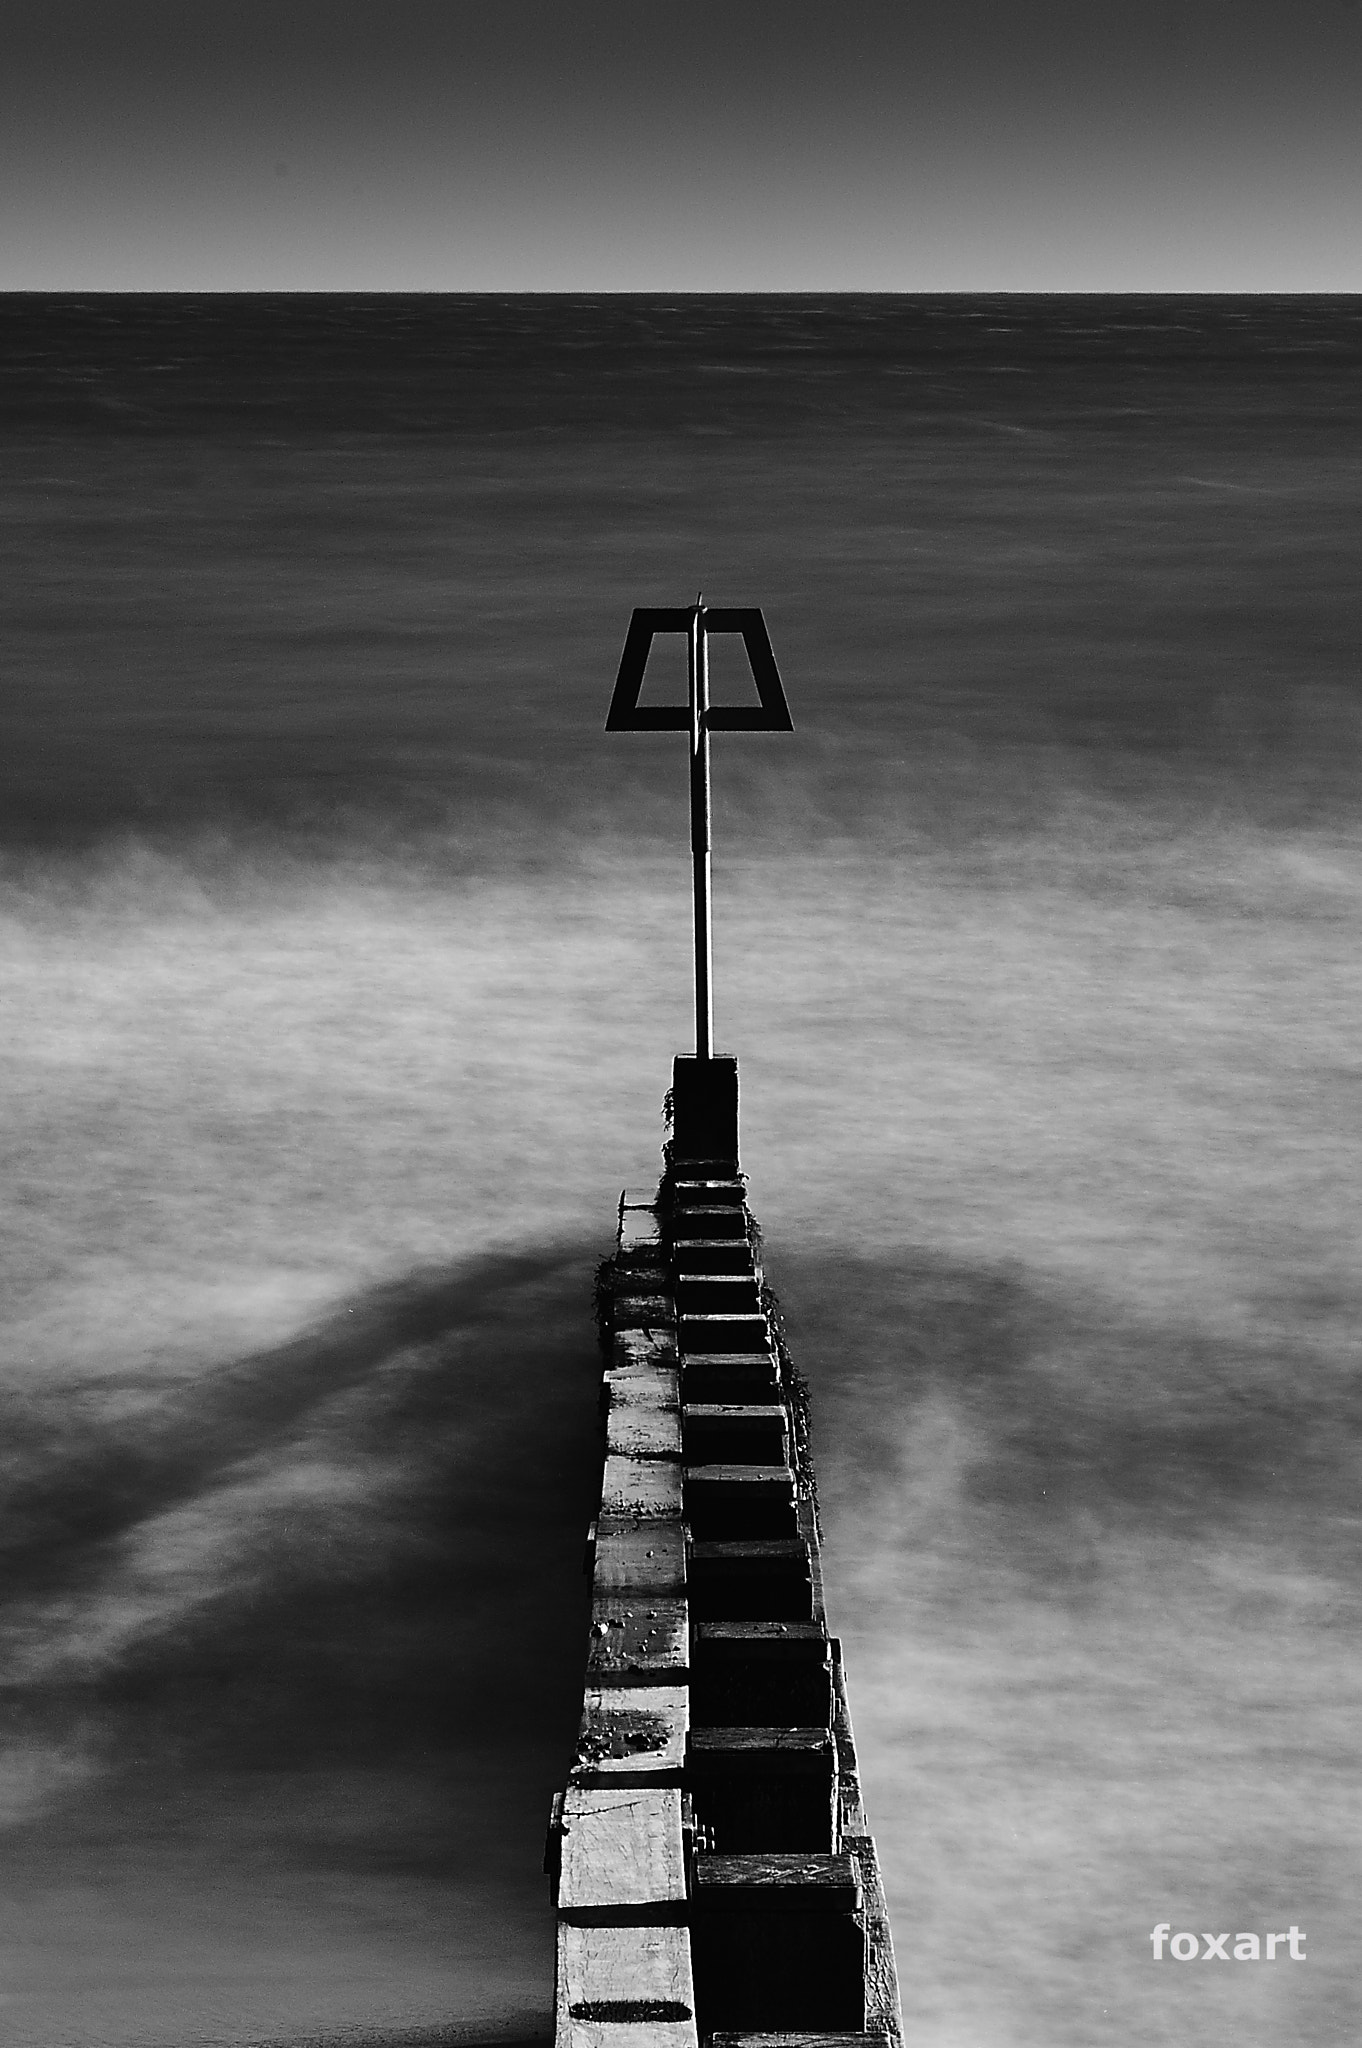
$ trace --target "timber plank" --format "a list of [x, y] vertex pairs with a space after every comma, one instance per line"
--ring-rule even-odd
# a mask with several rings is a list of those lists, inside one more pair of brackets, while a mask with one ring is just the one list
[[688, 1611], [686, 1599], [674, 1594], [651, 1594], [645, 1600], [631, 1594], [608, 1594], [597, 1588], [593, 1599], [587, 1662], [588, 1684], [641, 1686], [664, 1685], [685, 1681], [689, 1672]]
[[671, 1296], [671, 1282], [669, 1269], [655, 1248], [643, 1253], [617, 1254], [612, 1298]]
[[778, 1359], [774, 1348], [769, 1342], [757, 1352], [745, 1350], [731, 1352], [713, 1351], [700, 1354], [698, 1360], [707, 1370], [716, 1371], [728, 1367], [750, 1372], [760, 1365], [767, 1365], [776, 1378], [779, 1374]]
[[888, 1912], [874, 1841], [868, 1836], [844, 1837], [843, 1845], [857, 1863], [863, 1894], [863, 1919], [866, 1939], [865, 1992], [867, 2030], [882, 2033], [896, 2043], [902, 2038], [902, 2019], [896, 1965]]
[[601, 1517], [651, 1522], [656, 1521], [679, 1520], [682, 1508], [681, 1466], [677, 1460], [610, 1454], [605, 1458], [601, 1502]]
[[736, 1725], [695, 1729], [691, 1736], [691, 1761], [696, 1768], [720, 1772], [735, 1768], [753, 1775], [766, 1771], [781, 1775], [805, 1772], [831, 1779], [836, 1752], [830, 1730], [817, 1727]]
[[617, 1331], [613, 1337], [611, 1351], [611, 1371], [622, 1371], [649, 1365], [654, 1367], [668, 1365], [674, 1367], [679, 1363], [676, 1339], [673, 1330], [653, 1330], [631, 1329]]
[[594, 1548], [593, 1591], [597, 1596], [619, 1594], [648, 1595], [686, 1592], [685, 1538], [683, 1525], [679, 1520], [615, 1524], [602, 1517], [598, 1523]]
[[775, 1491], [792, 1500], [794, 1493], [794, 1473], [789, 1467], [764, 1463], [736, 1462], [687, 1463], [685, 1475], [688, 1483], [731, 1486], [744, 1492], [762, 1492]]
[[684, 1766], [689, 1717], [689, 1687], [676, 1683], [649, 1687], [590, 1686], [586, 1689], [573, 1781], [577, 1783], [617, 1783], [679, 1784]]
[[838, 1640], [834, 1638], [832, 1727], [838, 1749], [839, 1765], [839, 1797], [842, 1830], [851, 1837], [869, 1837], [868, 1822], [861, 1793], [857, 1755]]
[[610, 1318], [613, 1329], [619, 1331], [633, 1329], [664, 1331], [675, 1324], [675, 1310], [670, 1294], [662, 1292], [645, 1293], [631, 1288], [615, 1296], [611, 1304]]
[[672, 1256], [678, 1269], [693, 1273], [745, 1275], [760, 1280], [761, 1272], [754, 1249], [745, 1237], [709, 1237], [695, 1236], [674, 1238], [672, 1245]]
[[684, 1927], [588, 1928], [560, 1922], [557, 1939], [555, 2048], [698, 2048], [689, 1935]]
[[611, 1388], [606, 1427], [607, 1457], [680, 1460], [681, 1452], [681, 1419], [679, 1401], [674, 1398], [668, 1402], [654, 1398], [655, 1389], [638, 1389], [637, 1384], [632, 1388]]
[[890, 2037], [869, 2027], [863, 2032], [792, 2032], [716, 2031], [712, 2037], [713, 2048], [890, 2048]]
[[609, 1398], [624, 1404], [678, 1407], [680, 1399], [680, 1373], [678, 1364], [674, 1356], [670, 1362], [659, 1363], [630, 1361], [623, 1364], [609, 1364], [603, 1376], [603, 1384]]
[[822, 1665], [828, 1654], [829, 1639], [817, 1623], [755, 1619], [743, 1621], [716, 1621], [697, 1624], [695, 1637], [721, 1655], [784, 1659], [813, 1660]]
[[768, 1426], [784, 1430], [787, 1421], [785, 1409], [781, 1403], [687, 1402], [685, 1418], [689, 1421], [721, 1423], [733, 1426], [748, 1426], [754, 1429]]
[[560, 1915], [580, 1925], [680, 1924], [687, 1910], [680, 1790], [672, 1787], [601, 1787], [570, 1784], [564, 1796], [557, 1904]]
[[799, 1538], [763, 1539], [765, 1540], [696, 1542], [691, 1547], [693, 1561], [709, 1565], [742, 1567], [748, 1564], [797, 1565], [807, 1573], [809, 1554], [807, 1543]]
[[[797, 1504], [797, 1515], [800, 1532], [809, 1552], [812, 1601], [812, 1618], [826, 1628], [826, 1608], [821, 1560], [821, 1540], [816, 1505], [811, 1498], [802, 1495]], [[840, 1661], [840, 1650], [833, 1653]]]
[[673, 1219], [673, 1238], [723, 1238], [748, 1241], [748, 1220], [745, 1210], [740, 1206], [688, 1204], [676, 1210]]
[[845, 1913], [861, 1910], [862, 1898], [856, 1863], [846, 1852], [820, 1853], [789, 1852], [699, 1856], [694, 1863], [694, 1903], [697, 1911], [740, 1909], [744, 1912]]
[[662, 1233], [659, 1221], [654, 1209], [638, 1207], [622, 1209], [618, 1240], [621, 1255], [640, 1254], [662, 1250]]

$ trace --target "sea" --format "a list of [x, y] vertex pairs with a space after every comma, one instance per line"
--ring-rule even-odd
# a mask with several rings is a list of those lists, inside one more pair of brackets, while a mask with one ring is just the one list
[[[551, 2034], [553, 1928], [542, 1839], [574, 1748], [585, 1638], [583, 1542], [599, 1471], [592, 1288], [624, 1187], [656, 1183], [672, 1057], [693, 1045], [685, 740], [603, 730], [624, 634], [635, 605], [761, 606], [796, 730], [714, 738], [715, 1043], [740, 1057], [743, 1159], [792, 1353], [810, 1383], [831, 1621], [841, 1638], [913, 2048], [1329, 2048], [1362, 2033], [1359, 1464], [1362, 1181], [1362, 301], [1359, 297], [8, 295], [0, 299], [0, 954], [3, 960], [3, 1938], [0, 2031], [13, 2048], [473, 2048]], [[1154, 1959], [1156, 1928], [1298, 1935], [1301, 1959]], [[680, 642], [657, 642], [643, 701], [684, 694]], [[751, 696], [739, 641], [715, 641], [716, 701]]]

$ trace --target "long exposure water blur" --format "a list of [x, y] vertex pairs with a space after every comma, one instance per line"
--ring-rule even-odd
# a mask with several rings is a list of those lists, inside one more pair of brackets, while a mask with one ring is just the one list
[[[527, 2041], [549, 2032], [553, 1925], [539, 1863], [549, 1795], [572, 1755], [584, 1641], [582, 1539], [598, 1467], [591, 1288], [622, 1186], [656, 1177], [671, 1054], [690, 1045], [685, 775], [677, 738], [601, 731], [630, 607], [692, 599], [764, 606], [798, 731], [715, 741], [717, 1042], [741, 1058], [744, 1159], [793, 1353], [809, 1378], [829, 1577], [916, 2048], [1305, 2048], [1358, 2034], [1358, 1254], [1362, 1207], [1362, 697], [1358, 691], [1362, 303], [1303, 299], [8, 299], [0, 309], [4, 577], [5, 1341], [5, 2036], [19, 2048], [164, 2048]], [[1151, 1957], [1153, 1926], [1306, 1931], [1308, 1961], [1195, 1966]]]

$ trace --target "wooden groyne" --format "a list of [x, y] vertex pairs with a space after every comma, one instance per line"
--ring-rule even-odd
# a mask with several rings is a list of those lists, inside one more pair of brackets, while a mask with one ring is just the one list
[[828, 1631], [820, 1563], [820, 1530], [802, 1394], [778, 1332], [738, 1158], [738, 1063], [721, 1056], [675, 1061], [672, 1145], [660, 1187], [623, 1194], [617, 1250], [602, 1272], [604, 1456], [600, 1507], [589, 1534], [590, 1608], [583, 1715], [568, 1786], [555, 1799], [546, 1858], [557, 1912], [556, 2048], [840, 2048], [901, 2040], [896, 1973], [878, 1862], [862, 1801], [839, 1642]]

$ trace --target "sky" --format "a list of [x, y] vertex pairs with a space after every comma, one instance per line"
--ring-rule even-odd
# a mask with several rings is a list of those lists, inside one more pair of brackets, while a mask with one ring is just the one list
[[1342, 0], [1157, 0], [1137, 6], [994, 0], [658, 4], [653, 0], [504, 0], [475, 6], [413, 0], [252, 3], [7, 0], [0, 96], [0, 290], [1052, 290], [1359, 291], [1362, 274], [1362, 5]]

